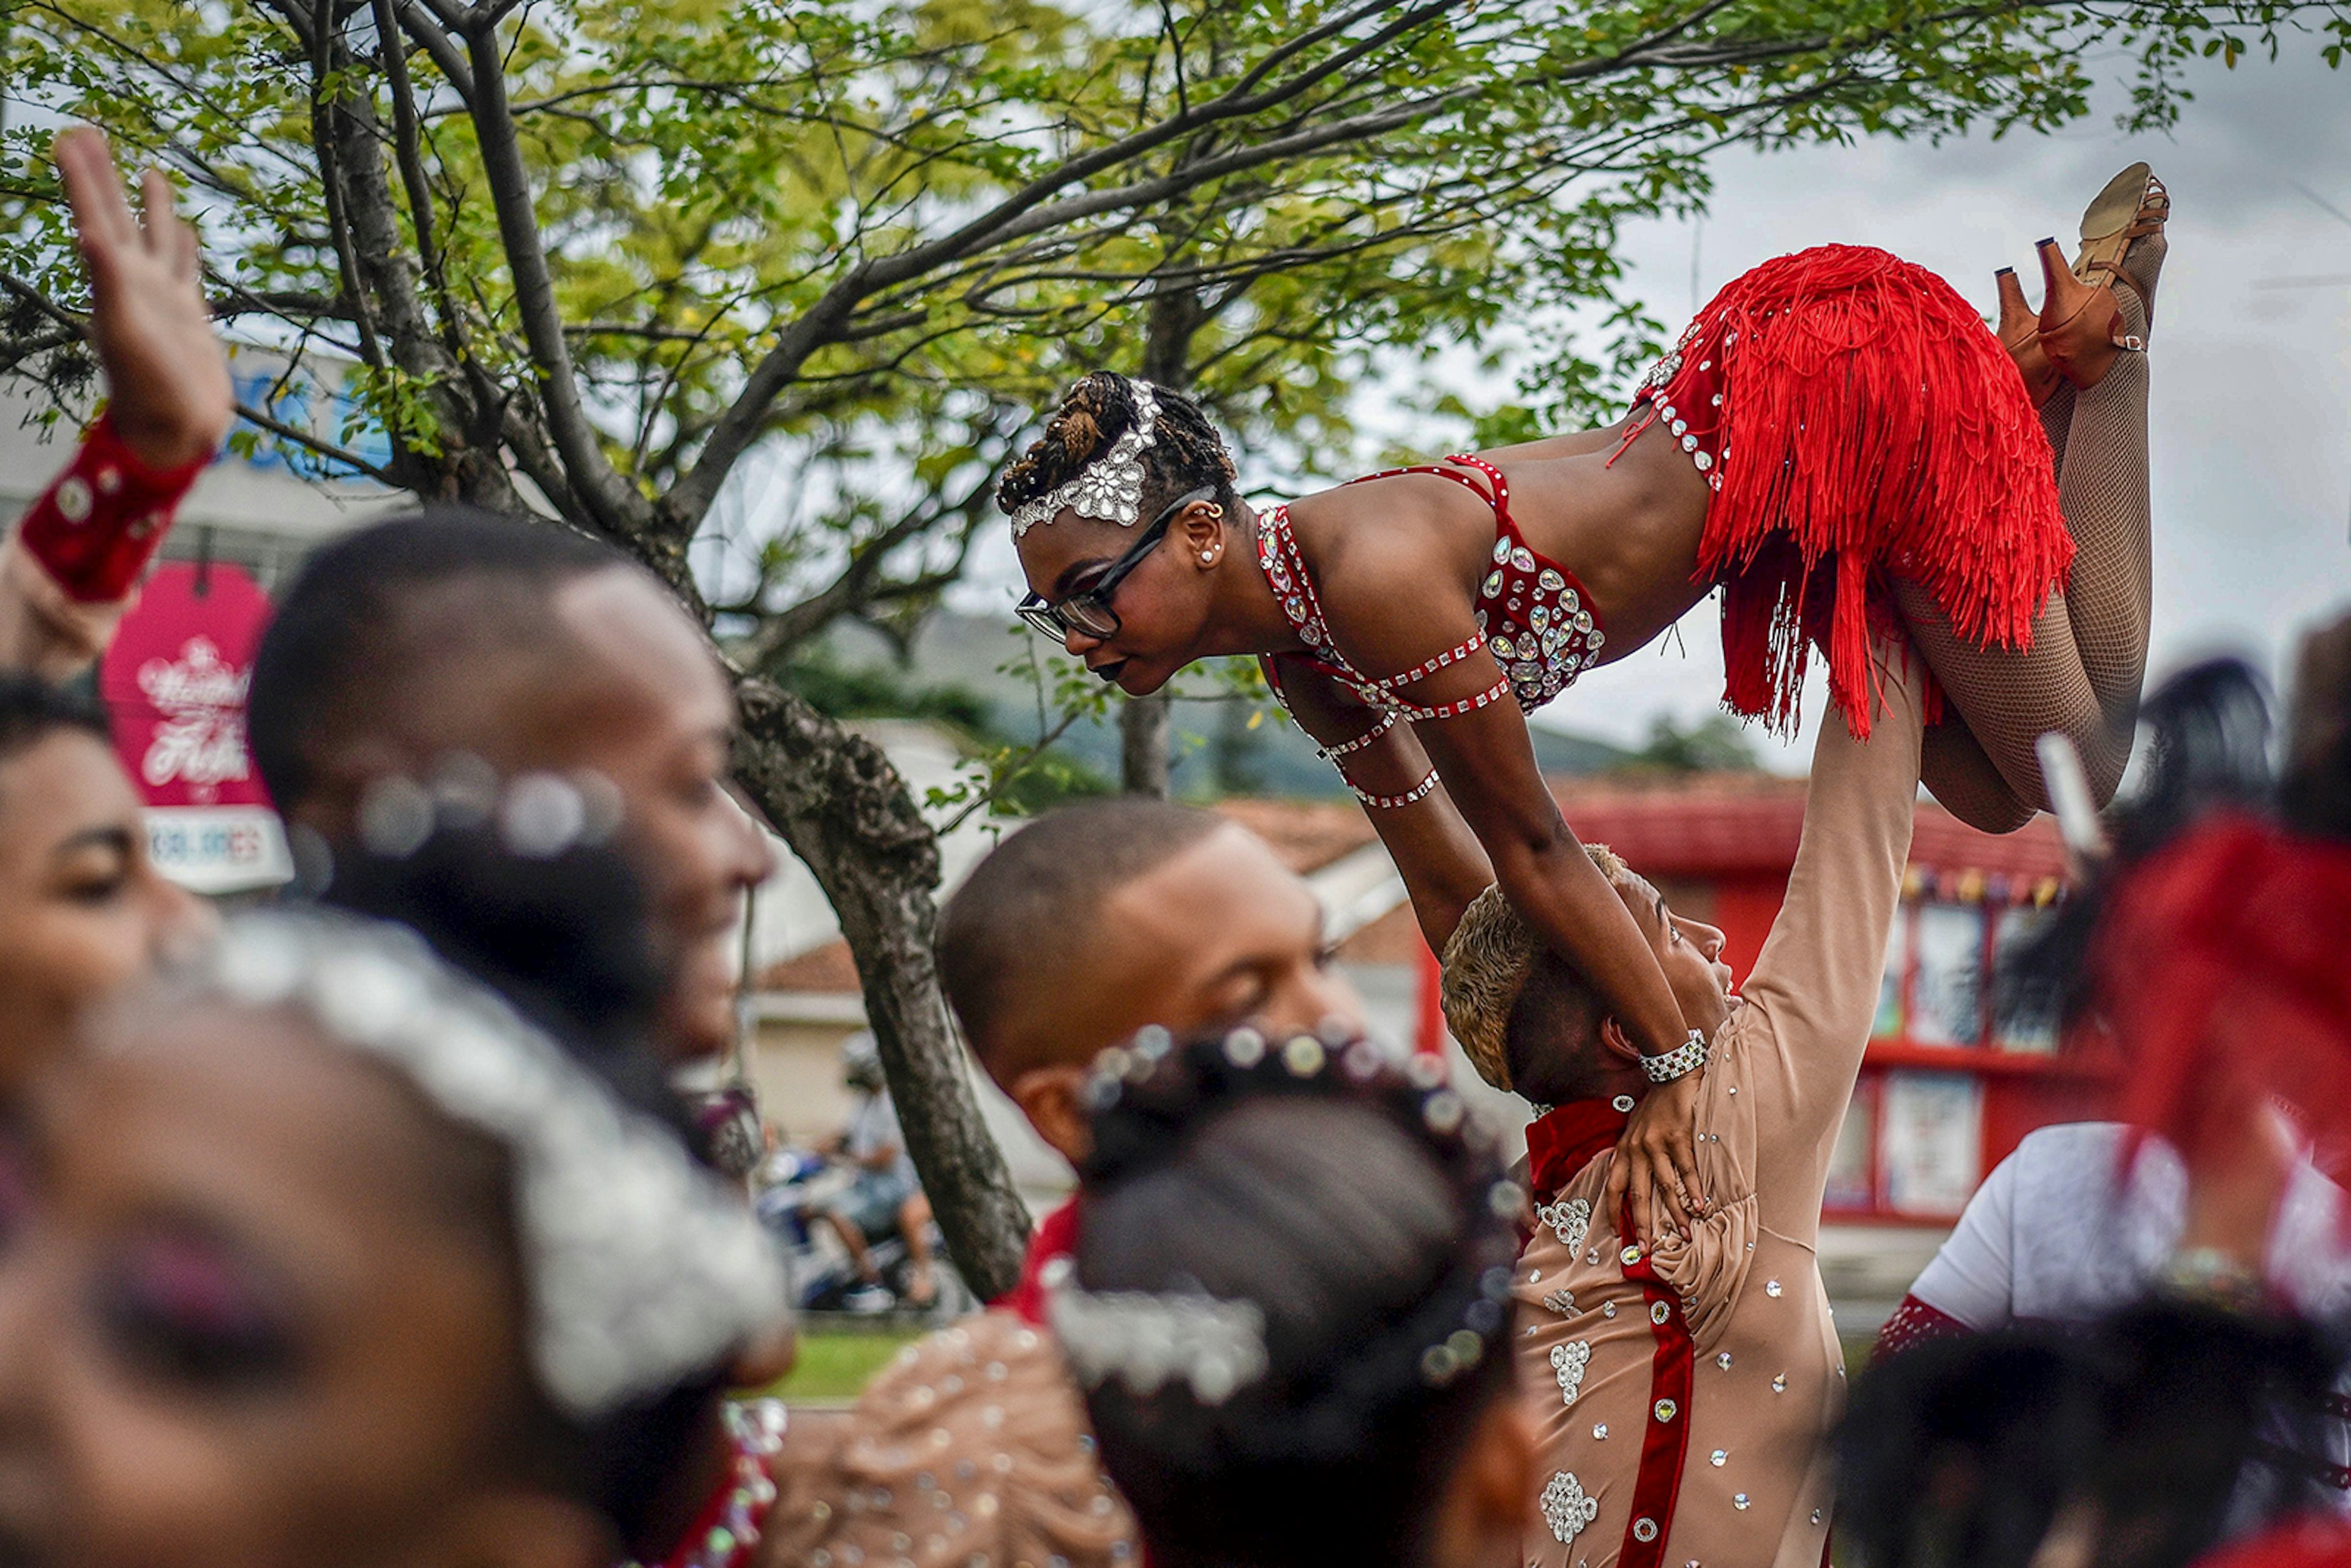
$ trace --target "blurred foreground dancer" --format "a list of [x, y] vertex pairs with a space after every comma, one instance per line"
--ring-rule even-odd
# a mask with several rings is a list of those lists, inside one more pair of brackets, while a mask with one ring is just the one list
[[[469, 852], [433, 867], [466, 875], [434, 891], [385, 870], [371, 896], [469, 942], [467, 967], [523, 980], [506, 999], [438, 956], [413, 931], [335, 912], [269, 910], [235, 918], [203, 960], [105, 1014], [85, 1051], [54, 1069], [7, 1163], [8, 1248], [0, 1256], [0, 1536], [8, 1562], [96, 1568], [170, 1563], [261, 1568], [402, 1563], [527, 1568], [601, 1568], [689, 1534], [703, 1563], [735, 1563], [735, 1534], [763, 1514], [782, 1411], [748, 1406], [716, 1450], [702, 1445], [733, 1353], [778, 1310], [781, 1267], [737, 1195], [693, 1158], [631, 1023], [652, 1009], [651, 966], [591, 963], [643, 940], [625, 885], [589, 868]], [[577, 944], [549, 945], [546, 922], [484, 922], [481, 910], [528, 911], [533, 886], [578, 890], [598, 880], [612, 898], [570, 905]]]
[[1867, 1568], [2185, 1568], [2224, 1535], [2242, 1534], [2274, 1518], [2339, 1519], [2318, 1455], [2342, 1424], [2326, 1407], [2335, 1356], [2309, 1324], [2287, 1315], [2248, 1314], [2185, 1288], [2168, 1288], [2099, 1322], [2064, 1329], [2030, 1326], [1924, 1343], [1876, 1365], [1860, 1383], [1840, 1448], [1839, 1551]]
[[[1876, 1354], [1881, 1358], [1936, 1336], [2025, 1324], [2088, 1323], [2157, 1290], [2189, 1222], [2189, 1182], [2176, 1148], [2110, 1121], [2053, 1125], [2032, 1133], [1984, 1179], [1950, 1235], [1880, 1333]], [[2106, 816], [2111, 850], [2092, 883], [2078, 892], [2014, 977], [2045, 993], [2064, 987], [2095, 925], [2101, 891], [2216, 810], [2264, 810], [2271, 791], [2268, 703], [2255, 673], [2237, 660], [2203, 663], [2168, 679], [2148, 698], [2140, 721], [2149, 736], [2144, 781]], [[2252, 1217], [2271, 1237], [2261, 1268], [2268, 1290], [2307, 1317], [2329, 1320], [2351, 1306], [2351, 1237], [2346, 1236], [2343, 1191], [2294, 1152], [2290, 1135], [2277, 1145], [2289, 1172], [2274, 1216]]]
[[255, 657], [249, 697], [249, 735], [256, 761], [278, 809], [309, 854], [356, 844], [397, 845], [439, 799], [481, 801], [523, 773], [565, 774], [580, 785], [590, 813], [608, 820], [648, 886], [657, 950], [672, 980], [654, 1044], [674, 1061], [711, 1056], [733, 1041], [736, 932], [742, 894], [769, 875], [775, 861], [764, 837], [726, 789], [735, 701], [707, 637], [653, 576], [611, 549], [556, 525], [442, 506], [362, 529], [316, 553], [286, 593]]
[[[2086, 1339], [2053, 1340], [2025, 1329], [1918, 1346], [1874, 1371], [1844, 1440], [1853, 1539], [1872, 1568], [2040, 1561], [2168, 1568], [2231, 1539], [2229, 1564], [2351, 1562], [2339, 1512], [2346, 1485], [2342, 1348], [2351, 1312], [2341, 1281], [2339, 1227], [2351, 1089], [2351, 987], [2341, 959], [2351, 928], [2351, 823], [2340, 810], [2344, 692], [2310, 689], [2307, 660], [2283, 822], [2248, 805], [2211, 811], [2144, 857], [2119, 859], [2083, 902], [2095, 912], [2085, 960], [2068, 980], [2067, 1040], [2106, 1033], [2128, 1062], [2119, 1112], [2135, 1134], [2116, 1141], [2106, 1187], [2139, 1186], [2150, 1162], [2174, 1171], [2179, 1222], [2164, 1229], [2146, 1301], [2098, 1324]], [[2045, 1442], [2050, 1412], [2062, 1409], [2068, 1437]], [[1989, 1379], [2001, 1383], [2003, 1414], [1985, 1408]], [[2038, 1444], [2042, 1458], [2019, 1469], [2020, 1451]], [[2272, 1521], [2276, 1533], [2242, 1539]]]
[[1535, 1458], [1511, 1385], [1510, 1290], [1520, 1189], [1501, 1176], [1493, 1138], [1424, 1058], [1403, 1073], [1371, 1042], [1242, 1029], [1178, 1045], [1156, 1029], [1102, 1059], [1075, 1258], [1055, 1263], [1048, 1280], [1050, 1318], [1086, 1395], [1106, 1466], [1134, 1505], [1155, 1568], [1474, 1568], [1516, 1562]]
[[1496, 891], [1472, 907], [1446, 951], [1446, 1013], [1484, 1077], [1547, 1107], [1527, 1134], [1539, 1224], [1520, 1260], [1514, 1287], [1521, 1396], [1537, 1423], [1541, 1514], [1520, 1561], [1541, 1567], [1819, 1562], [1826, 1546], [1832, 1484], [1823, 1444], [1842, 1407], [1844, 1364], [1813, 1251], [1828, 1159], [1866, 1043], [1912, 830], [1921, 752], [1923, 674], [1916, 657], [1878, 643], [1871, 668], [1880, 705], [1867, 742], [1826, 724], [1816, 745], [1800, 850], [1784, 901], [1740, 998], [1732, 997], [1719, 932], [1675, 915], [1656, 891], [1609, 856], [1602, 868], [1656, 951], [1685, 1014], [1707, 1031], [1710, 1051], [1696, 1124], [1700, 1170], [1715, 1200], [1704, 1216], [1648, 1249], [1628, 1237], [1614, 1148], [1627, 1116], [1651, 1086], [1631, 1040], [1573, 970], [1540, 946]]
[[196, 898], [161, 875], [147, 857], [141, 800], [111, 748], [105, 713], [92, 700], [23, 674], [0, 674], [0, 1109], [13, 1105], [34, 1072], [71, 1044], [75, 1017], [89, 1003], [145, 973], [158, 959], [200, 938], [211, 925], [209, 911]]
[[102, 133], [83, 126], [59, 135], [55, 152], [92, 287], [89, 335], [104, 376], [109, 402], [69, 462], [0, 547], [0, 666], [60, 678], [96, 659], [131, 603], [144, 568], [164, 538], [176, 507], [216, 452], [231, 423], [233, 402], [226, 363], [202, 292], [197, 235], [174, 212], [171, 184], [153, 170], [142, 181], [143, 215], [133, 217]]
[[[2100, 1260], [2152, 1253], [2153, 1270], [2126, 1269], [2107, 1299], [2145, 1298], [2074, 1339], [2027, 1327], [1907, 1348], [1873, 1371], [1844, 1441], [1851, 1540], [1872, 1568], [1991, 1568], [2035, 1548], [2064, 1563], [2169, 1568], [2273, 1520], [2340, 1516], [2346, 1483], [2341, 1335], [2350, 1324], [2340, 1262], [2345, 1095], [2351, 1092], [2351, 988], [2340, 958], [2351, 933], [2351, 847], [2291, 834], [2249, 813], [2217, 813], [2123, 875], [2105, 894], [2075, 1022], [2103, 1019], [2130, 1063], [2120, 1113], [2137, 1134], [2112, 1141], [2113, 1167], [2082, 1182], [2085, 1205], [2116, 1191], [2168, 1193], [2169, 1225], [2123, 1213], [2112, 1241], [2080, 1271], [2097, 1286]], [[2053, 1276], [2077, 1298], [2095, 1294], [2069, 1271]], [[2044, 1442], [2058, 1410], [2072, 1436]], [[2021, 1445], [2037, 1445], [2039, 1459], [2019, 1467]]]

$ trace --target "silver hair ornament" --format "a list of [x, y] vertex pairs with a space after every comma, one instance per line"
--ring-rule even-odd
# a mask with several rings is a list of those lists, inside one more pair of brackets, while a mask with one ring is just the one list
[[246, 1006], [298, 1008], [335, 1041], [392, 1067], [451, 1119], [490, 1134], [510, 1150], [535, 1371], [553, 1403], [576, 1419], [593, 1420], [700, 1374], [783, 1315], [787, 1284], [781, 1260], [741, 1198], [690, 1156], [669, 1129], [625, 1104], [551, 1040], [492, 993], [447, 967], [406, 928], [324, 912], [263, 910], [235, 916], [193, 971], [194, 983]]
[[1148, 477], [1144, 456], [1155, 444], [1158, 406], [1152, 383], [1131, 380], [1135, 406], [1135, 423], [1102, 455], [1052, 491], [1019, 507], [1010, 517], [1011, 533], [1017, 540], [1037, 523], [1050, 521], [1066, 507], [1080, 516], [1111, 521], [1131, 528], [1140, 518], [1142, 496]]
[[528, 770], [501, 782], [494, 773], [484, 774], [478, 759], [461, 753], [443, 768], [431, 789], [406, 775], [392, 774], [371, 780], [362, 791], [357, 812], [358, 840], [370, 853], [402, 860], [420, 851], [437, 831], [494, 823], [503, 845], [522, 859], [551, 859], [576, 846], [602, 844], [618, 829], [624, 809], [617, 787], [601, 774], [585, 768], [567, 774]]
[[1183, 1381], [1201, 1405], [1218, 1406], [1265, 1375], [1269, 1367], [1263, 1310], [1253, 1301], [1219, 1299], [1207, 1294], [1165, 1294], [1135, 1291], [1090, 1292], [1076, 1285], [1074, 1264], [1065, 1256], [1050, 1265], [1042, 1279], [1049, 1291], [1049, 1318], [1068, 1364], [1090, 1389], [1114, 1376], [1137, 1396], [1149, 1397], [1173, 1380]]
[[514, 778], [502, 792], [495, 814], [501, 838], [508, 849], [524, 859], [552, 859], [585, 839], [589, 821], [589, 803], [577, 785], [558, 774], [528, 771]]

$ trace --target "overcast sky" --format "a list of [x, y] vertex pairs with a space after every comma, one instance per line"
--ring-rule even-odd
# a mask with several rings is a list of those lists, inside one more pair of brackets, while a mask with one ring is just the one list
[[[1938, 271], [1989, 314], [1993, 268], [2012, 265], [2032, 278], [2032, 240], [2049, 233], [2072, 241], [2083, 204], [2117, 168], [2144, 157], [2166, 181], [2175, 202], [2153, 342], [2151, 423], [2156, 577], [2153, 675], [2217, 649], [2249, 653], [2274, 674], [2297, 632], [2331, 606], [2351, 603], [2351, 72], [2330, 72], [2307, 51], [2280, 63], [2198, 69], [2197, 97], [2170, 137], [2126, 137], [2100, 116], [2053, 137], [1972, 138], [1936, 147], [1887, 142], [1721, 159], [1713, 209], [1698, 232], [1687, 223], [1640, 224], [1624, 235], [1630, 288], [1675, 328], [1730, 276], [1772, 256], [1832, 240], [1881, 246]], [[1714, 708], [1721, 688], [1719, 635], [1710, 602], [1659, 643], [1589, 675], [1541, 716], [1548, 723], [1614, 739], [1639, 740], [1659, 712], [1691, 720]], [[1016, 571], [1008, 547], [984, 552], [983, 581]], [[1766, 743], [1775, 766], [1801, 770], [1809, 750]], [[1805, 705], [1808, 729], [1822, 707], [1817, 688]]]

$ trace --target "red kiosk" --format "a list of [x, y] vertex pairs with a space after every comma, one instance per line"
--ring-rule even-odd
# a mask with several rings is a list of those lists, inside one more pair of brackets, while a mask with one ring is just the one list
[[100, 664], [99, 688], [111, 715], [118, 755], [145, 799], [151, 858], [164, 873], [196, 892], [221, 895], [276, 885], [292, 874], [287, 845], [246, 747], [245, 705], [253, 653], [271, 612], [267, 598], [250, 576], [235, 565], [198, 562], [163, 564], [146, 580], [138, 602], [122, 622]]

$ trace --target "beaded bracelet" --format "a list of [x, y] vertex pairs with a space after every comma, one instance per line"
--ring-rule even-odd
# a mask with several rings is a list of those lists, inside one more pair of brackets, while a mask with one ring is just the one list
[[1416, 722], [1442, 721], [1480, 709], [1513, 694], [1510, 683], [1506, 676], [1488, 689], [1469, 696], [1439, 705], [1425, 706], [1405, 702], [1391, 694], [1360, 687], [1359, 694], [1366, 700], [1382, 705], [1392, 714]]
[[1668, 1051], [1641, 1058], [1643, 1071], [1652, 1082], [1661, 1084], [1671, 1082], [1704, 1066], [1708, 1058], [1708, 1045], [1702, 1031], [1693, 1029], [1683, 1044]]
[[1327, 748], [1317, 747], [1316, 755], [1322, 760], [1335, 762], [1339, 758], [1371, 745], [1393, 728], [1397, 720], [1397, 715], [1392, 710], [1384, 713], [1371, 729], [1350, 740]]
[[1428, 796], [1439, 784], [1437, 770], [1431, 768], [1420, 782], [1405, 793], [1391, 796], [1376, 795], [1364, 790], [1351, 780], [1346, 780], [1349, 789], [1366, 808], [1395, 809], [1412, 804]]

